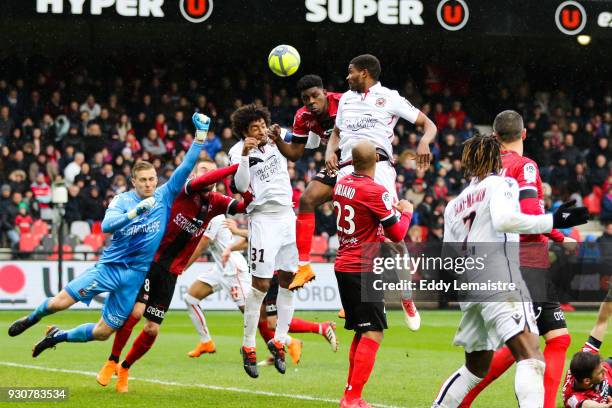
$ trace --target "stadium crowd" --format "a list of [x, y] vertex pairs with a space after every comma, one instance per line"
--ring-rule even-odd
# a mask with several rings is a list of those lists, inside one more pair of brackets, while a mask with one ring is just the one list
[[[32, 233], [32, 225], [51, 222], [51, 184], [64, 181], [70, 192], [64, 219], [69, 224], [85, 220], [96, 234], [108, 203], [113, 196], [130, 188], [130, 168], [139, 159], [152, 161], [162, 184], [168, 178], [193, 140], [193, 129], [189, 119], [192, 112], [198, 110], [212, 117], [214, 127], [209, 133], [204, 152], [220, 166], [228, 165], [227, 151], [236, 141], [229, 125], [229, 115], [239, 106], [250, 103], [268, 106], [274, 123], [290, 128], [295, 111], [301, 106], [298, 93], [290, 87], [275, 87], [272, 81], [260, 79], [253, 70], [233, 75], [208, 69], [201, 79], [179, 79], [155, 65], [147, 75], [126, 71], [110, 77], [99, 77], [82, 67], [65, 69], [59, 66], [31, 63], [23, 77], [0, 70], [0, 124], [0, 245], [18, 250], [23, 233], [36, 244], [43, 237]], [[610, 170], [612, 126], [612, 90], [610, 86], [591, 98], [571, 94], [559, 89], [534, 89], [535, 83], [501, 81], [482, 103], [492, 110], [515, 109], [524, 115], [528, 132], [525, 154], [537, 161], [545, 186], [545, 204], [548, 209], [571, 197], [587, 206], [592, 216], [608, 226], [612, 221], [612, 174]], [[421, 136], [420, 130], [400, 121], [396, 127], [394, 139], [398, 193], [416, 206], [409, 237], [413, 241], [442, 238], [444, 204], [460, 191], [465, 182], [461, 168], [461, 143], [477, 131], [468, 107], [476, 103], [465, 90], [470, 81], [458, 87], [456, 74], [452, 79], [437, 71], [434, 81], [428, 72], [422, 81], [406, 80], [399, 91], [433, 120], [439, 129], [438, 140], [432, 151], [436, 157], [429, 171], [420, 173], [405, 152], [414, 150]], [[324, 146], [289, 165], [295, 199], [297, 203], [307, 184], [324, 164]], [[316, 216], [317, 234], [323, 237], [322, 249], [327, 250], [327, 239], [335, 235], [335, 218], [329, 202], [318, 210]], [[342, 72], [335, 78], [326, 78], [330, 89], [342, 90]], [[219, 184], [218, 190], [226, 193], [230, 184]], [[603, 235], [609, 237], [612, 232], [608, 227]]]

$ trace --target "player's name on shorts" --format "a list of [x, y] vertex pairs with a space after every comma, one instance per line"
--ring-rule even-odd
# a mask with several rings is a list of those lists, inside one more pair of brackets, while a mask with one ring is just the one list
[[419, 281], [401, 280], [397, 282], [384, 282], [381, 278], [373, 281], [373, 289], [377, 291], [403, 291], [408, 290], [431, 291], [441, 292], [458, 291], [485, 291], [489, 292], [498, 291], [513, 291], [517, 290], [517, 285], [513, 282], [494, 281], [490, 280], [482, 282], [468, 282], [433, 280], [428, 280], [424, 279]]

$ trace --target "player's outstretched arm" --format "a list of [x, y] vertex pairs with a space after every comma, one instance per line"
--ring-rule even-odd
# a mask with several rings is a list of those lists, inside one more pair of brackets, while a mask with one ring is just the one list
[[339, 131], [339, 127], [335, 126], [330, 137], [326, 148], [325, 159], [326, 169], [328, 174], [332, 174], [338, 172], [338, 159], [336, 153], [338, 149], [339, 144], [340, 140]]
[[234, 164], [223, 168], [207, 172], [207, 173], [197, 178], [188, 181], [185, 186], [185, 192], [189, 194], [189, 193], [201, 191], [208, 187], [208, 186], [213, 185], [223, 180], [227, 176], [235, 174], [238, 168], [238, 164]]
[[195, 165], [201, 151], [203, 147], [203, 143], [206, 137], [211, 121], [207, 116], [198, 113], [194, 113], [192, 120], [196, 128], [196, 138], [184, 158], [182, 163], [176, 169], [166, 184], [162, 188], [166, 188], [168, 192], [167, 202], [171, 205], [175, 197], [182, 189], [187, 178]]
[[155, 205], [156, 201], [154, 197], [150, 197], [141, 201], [137, 206], [130, 210], [126, 211], [122, 208], [119, 202], [120, 199], [118, 195], [109, 205], [102, 222], [102, 231], [105, 233], [113, 233], [122, 228], [135, 218], [140, 215], [150, 210]]
[[426, 170], [430, 167], [431, 154], [429, 146], [430, 144], [435, 142], [437, 131], [437, 127], [426, 115], [421, 112], [420, 111], [414, 125], [423, 127], [424, 133], [417, 147], [417, 169]]
[[242, 237], [246, 239], [248, 238], [248, 230], [239, 228], [235, 220], [230, 218], [228, 218], [223, 221], [223, 225], [230, 230], [231, 233], [236, 236]]
[[292, 161], [296, 161], [303, 155], [305, 148], [305, 144], [301, 143], [295, 143], [292, 141], [288, 143], [284, 140], [291, 134], [288, 130], [284, 138], [282, 135], [282, 129], [277, 123], [271, 126], [268, 134], [269, 138], [274, 141], [274, 142], [283, 156]]

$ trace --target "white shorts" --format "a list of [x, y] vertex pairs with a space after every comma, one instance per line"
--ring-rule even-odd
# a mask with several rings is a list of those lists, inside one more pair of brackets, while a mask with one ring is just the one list
[[251, 278], [249, 273], [245, 271], [240, 271], [235, 275], [225, 275], [219, 267], [215, 265], [214, 267], [198, 276], [196, 279], [211, 286], [214, 292], [218, 292], [222, 290], [226, 290], [238, 307], [244, 306], [246, 297], [251, 288]]
[[[375, 182], [384, 186], [391, 195], [394, 202], [398, 201], [397, 191], [395, 183], [397, 175], [394, 166], [388, 161], [380, 161], [376, 163], [376, 169], [374, 179]], [[337, 176], [337, 180], [339, 180], [343, 177], [350, 174], [354, 171], [354, 167], [352, 165], [348, 165], [339, 169]]]
[[298, 266], [298, 253], [296, 243], [296, 217], [291, 208], [287, 211], [279, 214], [275, 213], [251, 213], [249, 221], [249, 246], [247, 256], [247, 262], [252, 275], [259, 278], [272, 278], [276, 270], [296, 273]]
[[462, 318], [454, 340], [455, 345], [464, 347], [466, 353], [470, 353], [475, 351], [496, 350], [513, 337], [524, 331], [526, 327], [534, 334], [539, 335], [535, 316], [531, 302], [479, 302], [461, 303]]

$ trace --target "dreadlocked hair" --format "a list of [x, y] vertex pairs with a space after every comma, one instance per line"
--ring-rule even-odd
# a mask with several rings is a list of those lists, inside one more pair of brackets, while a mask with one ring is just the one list
[[475, 177], [479, 180], [482, 180], [489, 175], [498, 173], [502, 168], [501, 153], [501, 145], [498, 139], [493, 135], [476, 135], [463, 142], [462, 165], [465, 170], [467, 179]]

